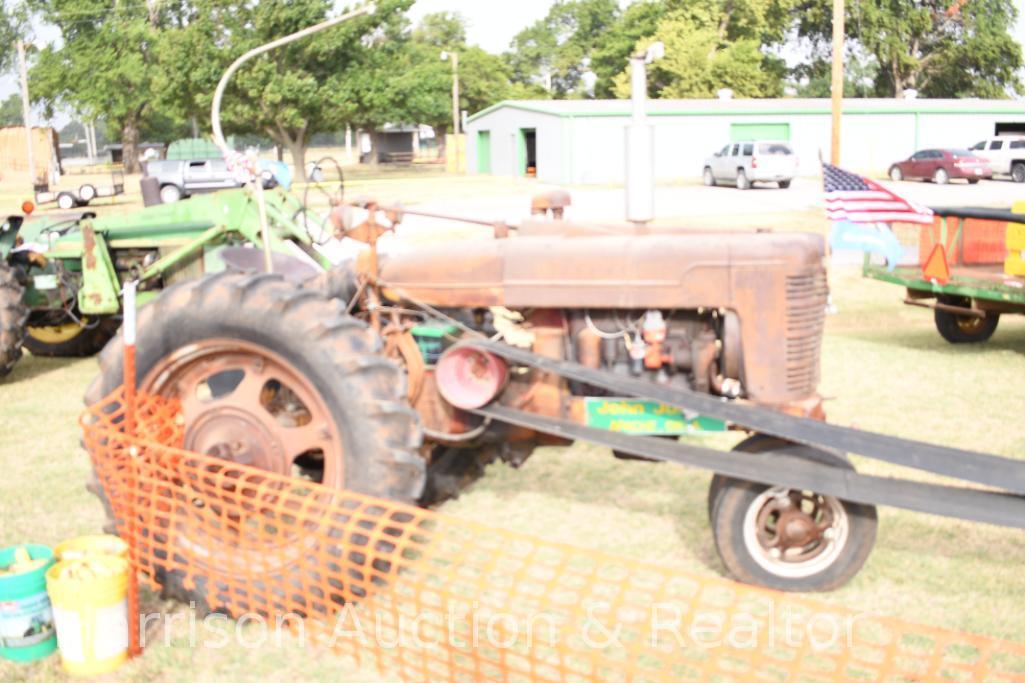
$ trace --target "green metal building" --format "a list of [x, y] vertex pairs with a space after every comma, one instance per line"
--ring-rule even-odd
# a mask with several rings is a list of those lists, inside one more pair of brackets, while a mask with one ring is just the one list
[[[468, 172], [507, 175], [534, 175], [546, 182], [570, 185], [620, 183], [624, 180], [624, 129], [630, 115], [628, 100], [522, 100], [501, 102], [468, 118]], [[729, 142], [756, 139], [789, 140], [799, 157], [801, 174], [818, 174], [820, 153], [828, 156], [830, 137], [830, 102], [826, 99], [720, 99], [714, 100], [653, 100], [648, 103], [649, 121], [655, 130], [655, 177], [662, 181], [699, 177], [706, 158]], [[842, 164], [863, 173], [884, 174], [891, 163], [925, 147], [967, 147], [993, 134], [1025, 133], [1025, 102], [1002, 100], [853, 99], [844, 101]]]

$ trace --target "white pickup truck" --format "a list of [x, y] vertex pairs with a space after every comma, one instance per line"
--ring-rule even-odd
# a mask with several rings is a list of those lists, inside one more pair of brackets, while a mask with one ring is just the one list
[[994, 175], [1010, 176], [1014, 181], [1020, 183], [1025, 182], [1025, 135], [1005, 135], [986, 139], [977, 143], [970, 148], [976, 155], [986, 159], [990, 164]]

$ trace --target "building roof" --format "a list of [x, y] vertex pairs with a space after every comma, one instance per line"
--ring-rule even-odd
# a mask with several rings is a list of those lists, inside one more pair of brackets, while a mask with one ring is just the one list
[[[652, 99], [647, 101], [647, 115], [652, 116], [741, 115], [781, 115], [830, 114], [831, 102], [826, 98], [767, 98], [763, 99]], [[1025, 116], [1025, 107], [1022, 102], [1011, 100], [953, 99], [922, 99], [861, 98], [843, 100], [843, 114], [888, 114], [901, 113], [964, 114], [1016, 114]], [[587, 117], [626, 117], [630, 115], [631, 100], [505, 100], [468, 117], [468, 122], [472, 122], [497, 110], [507, 108], [566, 118]]]

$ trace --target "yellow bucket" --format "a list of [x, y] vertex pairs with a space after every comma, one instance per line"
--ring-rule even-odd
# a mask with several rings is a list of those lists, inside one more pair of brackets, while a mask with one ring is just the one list
[[104, 534], [97, 534], [78, 537], [58, 544], [55, 549], [55, 556], [58, 561], [63, 560], [83, 559], [87, 557], [104, 556], [111, 556], [123, 558], [127, 558], [128, 548], [127, 543], [117, 536]]
[[47, 588], [51, 600], [59, 648], [64, 669], [72, 675], [93, 675], [113, 671], [127, 659], [129, 642], [127, 596], [129, 565], [125, 559], [106, 555], [93, 555], [74, 559], [64, 559], [53, 566], [46, 572]]

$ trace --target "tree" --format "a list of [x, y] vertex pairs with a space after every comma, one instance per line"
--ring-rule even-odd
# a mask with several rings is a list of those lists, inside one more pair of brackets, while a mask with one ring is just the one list
[[[361, 117], [360, 106], [380, 107], [380, 102], [369, 102], [353, 88], [366, 83], [359, 72], [369, 67], [380, 74], [397, 66], [381, 61], [399, 49], [407, 23], [404, 14], [413, 0], [379, 0], [375, 14], [353, 20], [275, 50], [248, 63], [235, 75], [224, 97], [223, 117], [226, 131], [243, 133], [259, 131], [290, 152], [297, 176], [305, 176], [305, 154], [311, 135], [338, 130]], [[266, 0], [262, 2], [236, 6], [235, 13], [223, 19], [232, 22], [221, 33], [227, 51], [233, 58], [249, 49], [324, 20], [335, 5], [331, 0]], [[380, 85], [370, 84], [373, 90], [380, 90]]]
[[438, 12], [424, 16], [419, 25], [412, 31], [412, 39], [416, 42], [444, 49], [466, 46], [466, 27], [464, 17], [457, 12]]
[[26, 9], [23, 5], [5, 1], [0, 7], [0, 75], [13, 69], [15, 61], [15, 51], [16, 41], [25, 37], [26, 29], [28, 25]]
[[554, 97], [582, 96], [586, 94], [582, 78], [589, 69], [590, 60], [596, 54], [619, 15], [618, 3], [614, 0], [557, 0], [545, 17], [517, 34], [512, 41], [511, 50], [506, 57], [516, 83], [524, 84], [542, 84]]
[[644, 37], [654, 35], [659, 20], [665, 16], [667, 9], [666, 3], [661, 1], [643, 0], [630, 4], [607, 32], [596, 48], [590, 62], [590, 67], [597, 77], [595, 88], [596, 97], [610, 98], [615, 96], [615, 77], [621, 73], [638, 44]]
[[19, 126], [24, 125], [21, 97], [17, 94], [12, 94], [0, 103], [0, 127], [11, 126]]
[[[1022, 48], [1009, 33], [1018, 15], [1014, 0], [972, 0], [964, 4], [953, 0], [862, 0], [855, 5], [848, 4], [845, 20], [848, 37], [871, 54], [878, 66], [874, 87], [876, 95], [900, 97], [908, 90], [915, 90], [928, 97], [1006, 97], [1009, 91], [1021, 92], [1022, 86], [1017, 74], [1023, 65]], [[799, 35], [812, 39], [824, 60], [831, 31], [831, 0], [805, 0], [797, 10]]]
[[[654, 33], [637, 40], [633, 51], [642, 51], [653, 42], [660, 41], [665, 45], [665, 57], [648, 68], [648, 83], [650, 96], [669, 98], [714, 97], [719, 89], [728, 88], [738, 97], [770, 97], [782, 95], [785, 66], [781, 60], [766, 53], [763, 48], [783, 41], [790, 18], [788, 11], [792, 3], [788, 0], [692, 0], [679, 3], [657, 20]], [[614, 80], [614, 92], [620, 97], [628, 97], [630, 92], [629, 67], [625, 67]]]
[[153, 94], [156, 53], [160, 29], [170, 21], [170, 8], [153, 3], [148, 6], [137, 3], [116, 3], [112, 6], [102, 0], [33, 0], [34, 8], [61, 30], [62, 44], [43, 48], [30, 74], [33, 98], [44, 102], [50, 115], [58, 105], [65, 105], [91, 119], [102, 117], [120, 132], [126, 172], [139, 171], [137, 146], [141, 127], [156, 111], [156, 99]]

